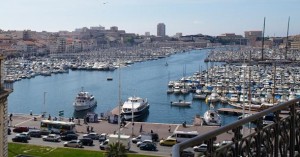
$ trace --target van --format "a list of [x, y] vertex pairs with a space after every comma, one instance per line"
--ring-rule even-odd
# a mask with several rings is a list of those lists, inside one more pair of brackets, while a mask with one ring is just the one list
[[175, 131], [172, 135], [167, 138], [175, 138], [179, 143], [185, 141], [194, 137], [198, 136], [198, 132], [196, 131], [192, 131], [188, 132], [184, 131]]

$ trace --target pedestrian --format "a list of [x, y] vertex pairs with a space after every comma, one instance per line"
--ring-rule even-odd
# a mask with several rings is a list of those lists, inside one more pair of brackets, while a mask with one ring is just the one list
[[30, 116], [32, 116], [32, 110], [30, 110]]
[[13, 114], [11, 113], [9, 117], [10, 119], [11, 122], [12, 120], [12, 118]]
[[151, 133], [153, 133], [153, 130], [151, 130]]
[[170, 134], [171, 131], [171, 126], [169, 124], [169, 129], [168, 130]]
[[71, 122], [71, 118], [69, 118], [69, 122]]
[[87, 133], [90, 133], [89, 126], [87, 126]]
[[143, 127], [141, 123], [140, 129], [140, 133], [143, 132]]
[[92, 125], [90, 131], [93, 132], [95, 131], [93, 131], [93, 127]]
[[77, 117], [78, 121], [78, 125], [82, 125], [80, 123], [80, 119], [78, 118]]

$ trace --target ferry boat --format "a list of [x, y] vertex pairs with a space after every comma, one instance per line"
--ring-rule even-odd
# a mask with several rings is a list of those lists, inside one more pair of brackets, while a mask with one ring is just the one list
[[92, 95], [88, 92], [83, 91], [83, 88], [82, 91], [80, 91], [77, 95], [75, 99], [75, 102], [73, 104], [75, 111], [80, 111], [89, 109], [95, 107], [97, 105], [97, 101], [95, 99], [93, 95]]
[[144, 116], [149, 110], [150, 105], [149, 104], [146, 98], [145, 100], [139, 97], [135, 97], [135, 96], [133, 97], [129, 97], [124, 103], [122, 107], [121, 114], [125, 120], [132, 120], [132, 118], [136, 120]]

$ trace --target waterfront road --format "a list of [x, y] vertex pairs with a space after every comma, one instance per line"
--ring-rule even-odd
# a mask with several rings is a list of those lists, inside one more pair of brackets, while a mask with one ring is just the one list
[[[199, 126], [187, 125], [187, 127], [183, 127], [182, 124], [171, 124], [157, 123], [135, 122], [133, 126], [131, 122], [127, 122], [126, 126], [119, 129], [122, 134], [137, 136], [142, 133], [148, 133], [152, 131], [159, 135], [159, 139], [166, 138], [171, 135], [175, 131], [196, 131], [200, 134], [206, 133], [218, 128], [219, 127]], [[119, 128], [117, 124], [113, 124], [109, 123], [105, 120], [100, 121], [95, 123], [82, 124], [83, 120], [81, 119], [80, 124], [76, 124], [76, 130], [79, 135], [79, 139], [82, 138], [83, 134], [87, 133], [87, 126], [93, 127], [94, 132], [99, 134], [104, 133], [110, 134], [117, 133]], [[33, 116], [21, 114], [13, 114], [12, 119], [9, 124], [12, 131], [14, 127], [22, 126], [39, 129], [40, 127], [40, 121], [41, 119], [39, 115]], [[171, 147], [161, 146], [157, 143], [157, 147], [158, 151], [142, 151], [134, 144], [131, 145], [131, 152], [135, 152], [141, 154], [145, 154], [161, 156], [170, 156], [171, 152]], [[63, 142], [48, 142], [44, 141], [40, 138], [32, 138], [29, 142], [29, 144], [48, 146], [55, 147], [63, 147]], [[94, 139], [94, 146], [85, 146], [83, 149], [102, 151], [99, 148], [100, 142]], [[227, 133], [217, 138], [217, 142], [225, 140], [231, 140], [232, 136], [232, 133]], [[11, 142], [11, 139], [17, 134], [12, 132], [12, 134], [8, 136], [8, 141]], [[69, 121], [69, 119], [61, 119], [64, 121]], [[76, 120], [73, 122], [78, 123], [78, 121]], [[36, 117], [36, 120], [33, 118]]]

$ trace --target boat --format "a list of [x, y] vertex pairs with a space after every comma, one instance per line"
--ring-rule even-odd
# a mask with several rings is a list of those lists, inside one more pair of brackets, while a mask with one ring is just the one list
[[220, 126], [221, 124], [221, 118], [219, 114], [213, 109], [211, 109], [205, 112], [203, 117], [204, 123], [205, 125], [214, 126]]
[[107, 81], [112, 81], [114, 79], [111, 77], [107, 77]]
[[78, 111], [87, 110], [96, 106], [97, 105], [97, 101], [95, 99], [93, 95], [88, 92], [84, 91], [82, 87], [82, 91], [80, 91], [77, 95], [73, 104], [75, 111]]
[[190, 107], [190, 106], [192, 102], [183, 100], [178, 100], [180, 101], [174, 101], [176, 102], [171, 101], [171, 105], [173, 106], [186, 107]]
[[146, 98], [145, 100], [139, 97], [133, 96], [134, 97], [129, 97], [123, 104], [121, 112], [122, 117], [126, 120], [132, 120], [132, 118], [136, 120], [139, 119], [145, 115], [149, 110], [150, 105], [149, 104]]

